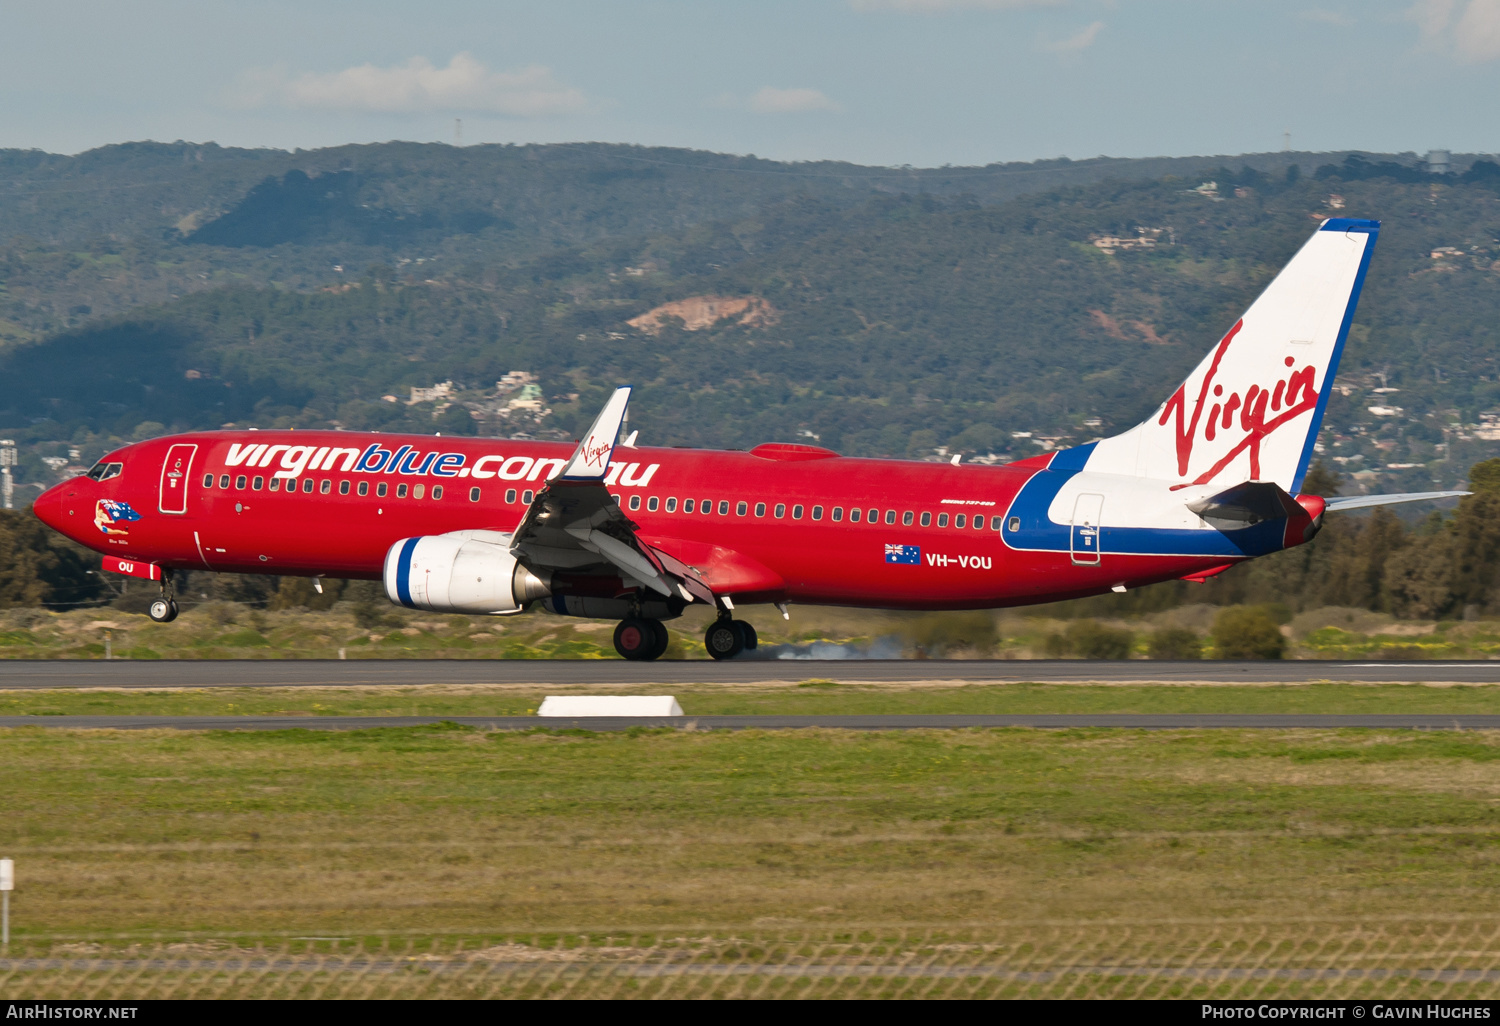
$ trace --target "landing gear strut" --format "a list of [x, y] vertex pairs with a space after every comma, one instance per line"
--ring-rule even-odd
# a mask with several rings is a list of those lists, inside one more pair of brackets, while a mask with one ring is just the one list
[[160, 623], [170, 623], [178, 617], [179, 609], [172, 592], [170, 571], [164, 571], [161, 583], [161, 596], [150, 604], [147, 615], [154, 621]]
[[745, 651], [752, 651], [757, 647], [758, 637], [754, 627], [747, 621], [730, 619], [726, 614], [717, 620], [705, 632], [705, 646], [711, 657], [717, 660], [731, 659]]
[[666, 628], [661, 621], [652, 618], [631, 616], [621, 621], [614, 631], [614, 645], [621, 658], [634, 661], [646, 661], [658, 659], [666, 650], [670, 639]]

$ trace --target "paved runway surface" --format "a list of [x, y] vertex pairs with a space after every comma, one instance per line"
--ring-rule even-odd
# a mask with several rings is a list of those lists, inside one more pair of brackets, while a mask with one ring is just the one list
[[0, 716], [0, 727], [21, 727], [214, 730], [219, 729], [260, 730], [310, 729], [343, 730], [430, 725], [446, 722], [487, 729], [580, 729], [592, 731], [615, 731], [638, 727], [667, 727], [690, 730], [831, 728], [859, 730], [1023, 727], [1053, 729], [1095, 727], [1133, 729], [1336, 729], [1340, 728], [1454, 730], [1500, 729], [1500, 715], [1371, 714], [1367, 715], [1231, 714], [1114, 714], [1028, 715], [753, 715], [658, 717], [418, 717], [316, 716]]
[[1500, 683], [1500, 662], [1187, 662], [1047, 660], [1025, 661], [857, 661], [771, 660], [626, 662], [621, 660], [346, 660], [62, 661], [0, 660], [0, 690], [57, 688], [272, 687], [426, 684], [580, 685], [630, 687], [708, 683], [747, 684], [820, 678], [852, 683], [905, 682], [1123, 682], [1300, 683], [1323, 680], [1386, 682]]

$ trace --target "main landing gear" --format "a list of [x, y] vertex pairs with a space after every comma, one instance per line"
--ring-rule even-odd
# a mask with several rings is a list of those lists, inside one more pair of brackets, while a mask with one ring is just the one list
[[711, 657], [717, 660], [731, 659], [745, 651], [752, 651], [757, 647], [758, 637], [754, 627], [747, 621], [730, 619], [727, 615], [722, 616], [709, 627], [705, 634], [705, 646]]
[[164, 571], [161, 586], [161, 596], [156, 600], [152, 602], [148, 609], [148, 615], [154, 621], [160, 623], [169, 623], [176, 619], [179, 612], [179, 608], [172, 593], [170, 571]]
[[[634, 661], [648, 661], [658, 659], [665, 652], [669, 642], [668, 631], [659, 619], [631, 615], [620, 622], [614, 632], [614, 645], [621, 658]], [[717, 620], [705, 632], [705, 645], [710, 655], [716, 660], [729, 659], [757, 647], [758, 637], [755, 628], [748, 621], [730, 619], [726, 616]]]
[[628, 660], [648, 661], [658, 659], [666, 650], [669, 643], [669, 634], [662, 622], [653, 618], [632, 616], [620, 621], [614, 632], [614, 646], [621, 657]]

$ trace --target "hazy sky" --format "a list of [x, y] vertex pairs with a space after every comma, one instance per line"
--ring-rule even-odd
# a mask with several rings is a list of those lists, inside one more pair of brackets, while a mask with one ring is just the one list
[[1216, 154], [1280, 149], [1287, 130], [1295, 149], [1500, 151], [1500, 0], [836, 0], [532, 0], [528, 2], [187, 0], [0, 0], [0, 146], [72, 152], [126, 139], [187, 140], [288, 148], [386, 140], [453, 141], [455, 118], [462, 118], [464, 143], [595, 140], [694, 147], [788, 159], [839, 158], [868, 163], [931, 165], [1068, 157]]

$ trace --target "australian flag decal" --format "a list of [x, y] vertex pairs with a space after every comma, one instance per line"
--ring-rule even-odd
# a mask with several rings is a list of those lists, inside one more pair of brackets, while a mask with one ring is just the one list
[[886, 543], [885, 548], [885, 563], [893, 564], [920, 565], [921, 549], [917, 546]]

